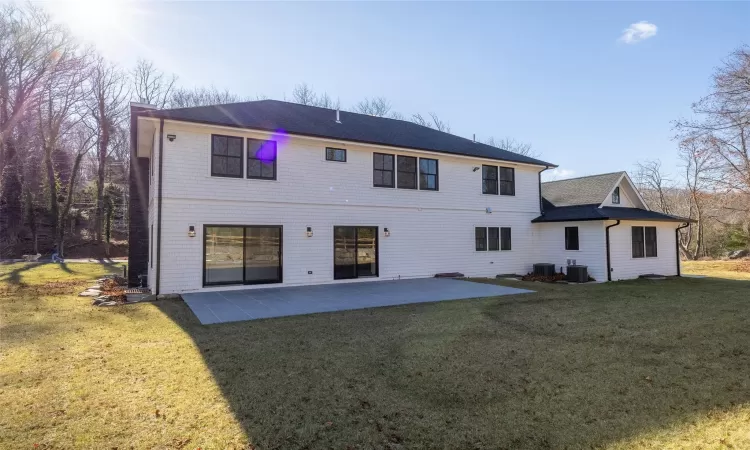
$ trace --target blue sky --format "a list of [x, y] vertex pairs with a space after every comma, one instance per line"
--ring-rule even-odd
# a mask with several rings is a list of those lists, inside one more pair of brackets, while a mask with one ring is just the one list
[[[111, 4], [100, 0], [84, 8], [58, 3], [48, 4], [54, 16], [70, 25], [74, 32], [94, 43], [106, 57], [124, 66], [131, 66], [139, 56], [151, 59], [163, 70], [176, 73], [186, 86], [211, 85], [249, 96], [260, 94], [279, 99], [289, 96], [295, 84], [305, 82], [349, 106], [366, 97], [385, 96], [396, 110], [406, 115], [433, 111], [449, 122], [454, 134], [481, 139], [507, 136], [530, 142], [543, 159], [560, 165], [558, 176], [578, 176], [632, 168], [638, 160], [660, 158], [668, 170], [678, 170], [671, 121], [690, 114], [690, 104], [708, 92], [712, 72], [735, 47], [750, 43], [750, 3], [466, 3], [272, 3], [218, 2]], [[626, 28], [644, 20], [651, 25], [640, 26], [647, 38], [631, 44], [619, 40]]]

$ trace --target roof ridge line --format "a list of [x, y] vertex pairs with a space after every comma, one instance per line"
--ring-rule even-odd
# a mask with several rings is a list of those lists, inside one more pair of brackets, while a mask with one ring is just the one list
[[621, 171], [617, 171], [600, 174], [589, 175], [571, 178], [569, 178], [558, 180], [546, 181], [541, 184], [545, 184], [561, 182], [577, 180], [588, 178], [598, 177], [617, 174], [627, 173], [628, 172], [623, 170]]

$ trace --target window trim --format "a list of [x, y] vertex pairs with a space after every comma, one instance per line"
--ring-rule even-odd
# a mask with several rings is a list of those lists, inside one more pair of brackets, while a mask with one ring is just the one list
[[[214, 177], [229, 178], [243, 178], [245, 162], [244, 159], [245, 147], [244, 143], [245, 139], [243, 137], [239, 136], [216, 134], [211, 134], [210, 170], [210, 176]], [[229, 139], [239, 139], [241, 144], [241, 149], [239, 158], [240, 162], [240, 174], [236, 176], [234, 175], [228, 175], [216, 174], [214, 171], [214, 162], [213, 157], [218, 156], [226, 158], [230, 158], [237, 159], [237, 157], [225, 155], [214, 155], [214, 137], [223, 137]]]
[[[565, 227], [565, 251], [580, 251], [580, 235], [578, 226], [571, 226], [569, 227]], [[576, 245], [575, 248], [571, 248], [569, 236], [569, 230], [575, 229], [575, 234], [576, 238], [575, 241]]]
[[[498, 166], [498, 189], [499, 195], [510, 196], [516, 196], [515, 181], [515, 168], [513, 167], [502, 166]], [[502, 177], [503, 169], [511, 170], [512, 178], [510, 181], [512, 182], [512, 189], [511, 193], [503, 193], [503, 181], [509, 181], [507, 180], [503, 180]]]
[[[337, 162], [343, 162], [343, 163], [347, 162], [347, 149], [341, 148], [330, 147], [326, 147], [325, 150], [325, 159], [326, 161]], [[338, 150], [343, 151], [344, 156], [343, 160], [333, 159], [331, 159], [327, 156], [329, 155], [328, 151], [330, 150]], [[335, 155], [335, 151], [333, 154]]]
[[[475, 228], [475, 233], [474, 237], [475, 243], [475, 252], [484, 252], [488, 251], [488, 241], [487, 237], [488, 237], [487, 227], [477, 226]], [[477, 230], [483, 230], [483, 238], [477, 236]], [[479, 248], [479, 240], [482, 239], [483, 241], [483, 248]]]
[[[395, 185], [397, 189], [418, 190], [419, 188], [419, 162], [420, 158], [414, 156], [404, 155], [396, 155], [395, 160], [395, 170], [397, 179]], [[403, 187], [398, 184], [401, 180], [401, 173], [412, 175], [412, 172], [403, 171], [399, 170], [398, 161], [402, 158], [407, 158], [415, 160], [415, 171], [413, 172], [414, 180], [414, 187]]]
[[[612, 204], [617, 204], [617, 205], [621, 204], [621, 198], [620, 187], [618, 186], [613, 190], [611, 200]], [[615, 202], [615, 198], [617, 199]]]
[[[499, 170], [498, 166], [490, 165], [485, 165], [483, 164], [481, 169], [482, 171], [482, 194], [491, 195], [499, 195]], [[494, 192], [485, 192], [485, 181], [494, 181]], [[493, 179], [489, 178], [485, 178], [485, 168], [491, 169], [495, 169], [495, 178]]]
[[[512, 251], [512, 231], [511, 227], [500, 227], [500, 250], [503, 251]], [[506, 249], [505, 241], [503, 238], [505, 229], [508, 232], [507, 247]]]
[[[373, 162], [372, 171], [372, 175], [373, 187], [386, 188], [395, 188], [396, 184], [396, 155], [389, 153], [373, 152], [373, 157], [372, 164]], [[390, 170], [382, 169], [376, 169], [374, 160], [376, 155], [383, 156], [392, 156], [392, 165]], [[390, 185], [382, 184], [376, 184], [374, 174], [376, 170], [383, 172], [391, 172], [391, 178], [392, 182]]]
[[[245, 172], [246, 176], [244, 177], [247, 179], [253, 179], [260, 180], [273, 181], [277, 180], [278, 152], [278, 141], [271, 139], [265, 139], [249, 138], [249, 137], [245, 139], [246, 146], [245, 147], [245, 152], [247, 156]], [[249, 146], [249, 141], [258, 141], [266, 143], [269, 142], [274, 142], [275, 152], [273, 163], [273, 174], [272, 178], [262, 176], [251, 176], [248, 165], [251, 160], [263, 161], [259, 158], [253, 157], [251, 158], [249, 154], [250, 147]], [[262, 173], [262, 167], [261, 169], [261, 175]]]

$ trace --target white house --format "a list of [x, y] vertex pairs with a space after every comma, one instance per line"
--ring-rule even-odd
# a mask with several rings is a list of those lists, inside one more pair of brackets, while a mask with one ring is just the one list
[[[607, 279], [607, 258], [613, 279], [631, 278], [644, 273], [678, 274], [674, 229], [685, 220], [649, 211], [625, 173], [603, 176], [612, 183], [607, 194], [602, 186], [589, 201], [572, 195], [568, 201], [549, 197], [567, 182], [540, 183], [541, 172], [555, 165], [408, 122], [276, 101], [263, 101], [159, 111], [140, 104], [131, 106], [130, 282], [136, 284], [143, 274], [153, 293], [176, 293], [206, 290], [244, 289], [268, 284], [299, 285], [424, 277], [446, 272], [460, 272], [468, 276], [488, 277], [503, 273], [527, 273], [536, 261], [565, 266], [569, 258], [587, 266], [597, 280]], [[615, 191], [620, 204], [610, 204]]]

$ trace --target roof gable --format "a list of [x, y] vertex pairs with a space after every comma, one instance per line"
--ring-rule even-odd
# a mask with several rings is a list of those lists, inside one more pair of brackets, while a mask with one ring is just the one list
[[[635, 185], [630, 178], [627, 172], [623, 172], [621, 178], [612, 188], [605, 197], [603, 201], [601, 202], [600, 207], [612, 206], [615, 207], [622, 207], [619, 205], [613, 205], [611, 201], [612, 195], [615, 189], [619, 187], [620, 189], [620, 195], [621, 199], [628, 199], [632, 203], [632, 207], [634, 207], [646, 210], [651, 210], [648, 206]], [[627, 206], [629, 205], [622, 204], [622, 206]]]
[[340, 110], [340, 123], [336, 123], [336, 110], [273, 100], [262, 100], [230, 104], [163, 110], [143, 111], [141, 116], [276, 132], [280, 130], [292, 134], [428, 151], [550, 167], [557, 167], [550, 163], [419, 125], [409, 121], [377, 117]]
[[542, 197], [555, 207], [560, 207], [592, 204], [601, 205], [607, 197], [615, 188], [626, 173], [623, 171], [563, 180], [542, 183]]

